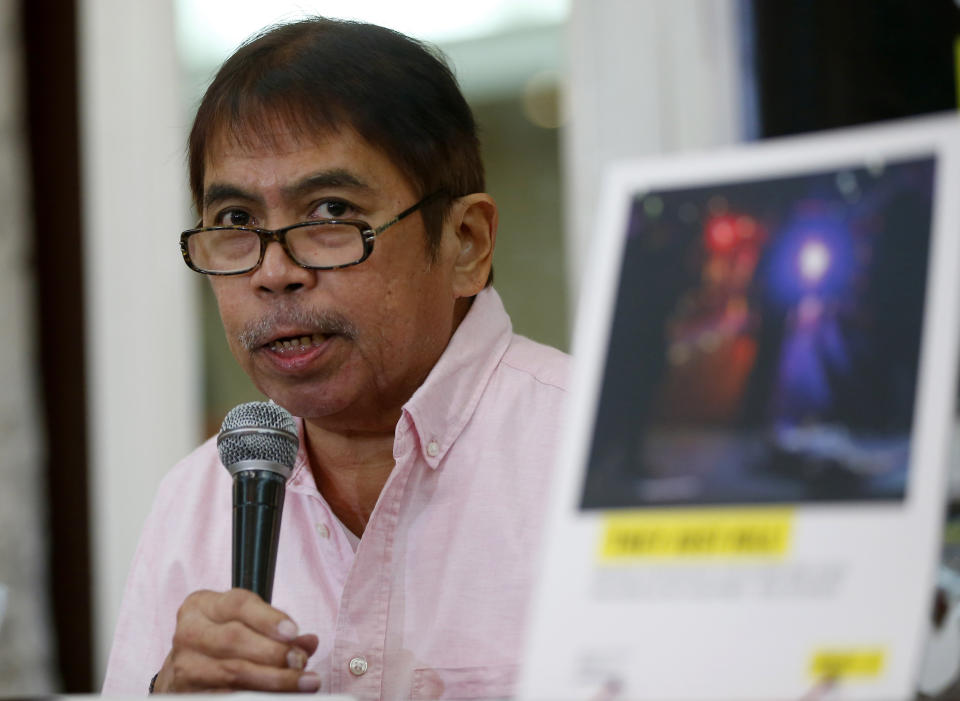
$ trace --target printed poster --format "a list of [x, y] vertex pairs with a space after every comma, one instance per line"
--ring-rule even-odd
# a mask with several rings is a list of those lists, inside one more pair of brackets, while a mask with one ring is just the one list
[[956, 382], [960, 241], [960, 120], [950, 115], [772, 141], [709, 154], [676, 156], [619, 164], [607, 177], [590, 274], [585, 277], [574, 346], [575, 368], [569, 423], [549, 517], [541, 579], [535, 600], [521, 695], [530, 699], [730, 700], [773, 699], [912, 699], [935, 586]]

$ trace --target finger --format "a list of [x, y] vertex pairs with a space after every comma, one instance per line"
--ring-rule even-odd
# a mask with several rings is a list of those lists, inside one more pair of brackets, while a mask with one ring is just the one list
[[[178, 614], [178, 622], [173, 641], [174, 652], [179, 654], [190, 652], [218, 660], [242, 659], [262, 666], [303, 670], [309, 657], [316, 649], [318, 643], [316, 636], [308, 635], [293, 639], [289, 642], [277, 642], [275, 634], [288, 635], [290, 627], [295, 631], [294, 623], [282, 612], [278, 611], [250, 592], [238, 589], [225, 592], [200, 591], [188, 596]], [[273, 630], [274, 636], [270, 636], [270, 624], [278, 618], [280, 622]], [[267, 626], [267, 634], [258, 631], [250, 625]], [[181, 661], [191, 657], [178, 657]]]
[[260, 665], [244, 660], [227, 660], [220, 663], [218, 671], [222, 674], [214, 688], [254, 690], [268, 692], [314, 692], [319, 690], [320, 683], [316, 673], [286, 668], [282, 669]]
[[275, 640], [282, 642], [291, 642], [298, 636], [298, 628], [292, 619], [284, 613], [266, 603], [258, 595], [243, 589], [235, 588], [204, 600], [206, 616], [215, 622], [240, 621], [252, 629]]
[[303, 650], [308, 657], [311, 656], [315, 653], [319, 643], [319, 640], [317, 636], [313, 634], [306, 634], [298, 636], [290, 643]]
[[315, 673], [285, 668], [279, 668], [238, 659], [214, 660], [191, 651], [186, 651], [175, 656], [159, 690], [166, 692], [185, 692], [219, 690], [249, 690], [274, 692], [318, 691], [319, 680]]
[[[307, 656], [302, 649], [290, 643], [278, 642], [250, 628], [241, 621], [230, 621], [220, 624], [212, 623], [198, 615], [196, 622], [191, 618], [182, 619], [174, 634], [173, 644], [175, 649], [192, 650], [217, 659], [223, 660], [236, 658], [249, 660], [258, 664], [279, 667], [287, 667], [291, 665], [291, 660], [302, 660], [298, 668], [304, 667]], [[292, 659], [290, 655], [295, 649], [297, 653]]]
[[304, 669], [309, 658], [316, 650], [319, 641], [316, 635], [307, 635], [299, 636], [292, 642], [292, 646], [287, 653], [286, 659], [287, 667], [295, 669]]

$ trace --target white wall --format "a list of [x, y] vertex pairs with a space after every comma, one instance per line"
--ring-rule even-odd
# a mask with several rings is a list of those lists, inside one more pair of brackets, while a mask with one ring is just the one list
[[194, 296], [196, 282], [182, 262], [178, 249], [178, 233], [189, 224], [185, 193], [184, 147], [186, 130], [181, 114], [172, 4], [168, 1], [84, 0], [80, 4], [81, 147], [83, 163], [88, 396], [90, 434], [90, 471], [95, 639], [95, 684], [101, 680], [126, 574], [141, 527], [161, 475], [197, 443], [200, 423], [199, 349]]
[[564, 134], [564, 154], [568, 265], [572, 299], [576, 299], [588, 245], [594, 233], [603, 166], [616, 159], [731, 144], [741, 139], [743, 117], [740, 113], [741, 86], [735, 0], [574, 0], [569, 20], [566, 105], [570, 119]]

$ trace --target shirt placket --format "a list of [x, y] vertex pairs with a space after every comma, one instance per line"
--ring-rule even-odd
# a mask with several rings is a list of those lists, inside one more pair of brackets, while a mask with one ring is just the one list
[[341, 598], [332, 653], [331, 683], [328, 692], [350, 694], [359, 699], [381, 698], [382, 694], [384, 662], [391, 587], [393, 576], [394, 545], [403, 495], [414, 459], [415, 445], [408, 422], [398, 429], [394, 452], [395, 466], [386, 484], [361, 540]]

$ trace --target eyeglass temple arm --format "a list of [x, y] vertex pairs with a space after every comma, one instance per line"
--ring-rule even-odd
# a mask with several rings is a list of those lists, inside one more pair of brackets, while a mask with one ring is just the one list
[[378, 235], [391, 226], [397, 223], [438, 197], [445, 192], [442, 190], [437, 190], [423, 198], [391, 219], [385, 222], [372, 231], [374, 235]]

